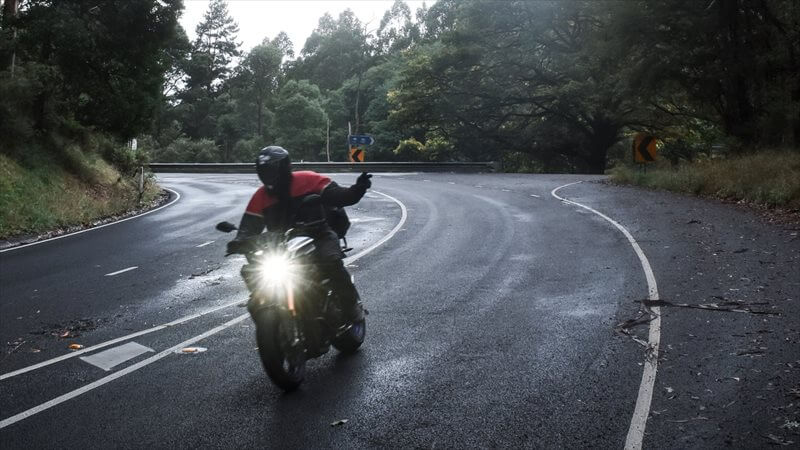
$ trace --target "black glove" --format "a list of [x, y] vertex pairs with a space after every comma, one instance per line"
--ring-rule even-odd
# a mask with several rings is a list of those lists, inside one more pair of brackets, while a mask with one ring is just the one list
[[247, 252], [248, 244], [250, 244], [246, 241], [238, 240], [234, 239], [236, 240], [228, 241], [226, 249], [227, 254], [239, 254], [239, 253], [243, 254]]
[[357, 179], [355, 184], [361, 189], [365, 191], [371, 187], [371, 183], [370, 179], [373, 175], [366, 173], [368, 172], [362, 172], [362, 173]]

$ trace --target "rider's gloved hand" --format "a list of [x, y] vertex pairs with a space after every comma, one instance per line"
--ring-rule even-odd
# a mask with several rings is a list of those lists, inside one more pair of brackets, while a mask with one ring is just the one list
[[228, 254], [232, 254], [245, 253], [246, 251], [246, 246], [247, 242], [239, 240], [232, 240], [227, 243], [226, 251]]
[[357, 179], [355, 184], [361, 189], [365, 191], [371, 187], [371, 183], [370, 179], [373, 175], [366, 173], [368, 172], [362, 172], [362, 173]]

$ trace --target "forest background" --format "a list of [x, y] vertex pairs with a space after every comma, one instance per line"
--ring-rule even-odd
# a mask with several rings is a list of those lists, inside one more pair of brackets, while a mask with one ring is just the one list
[[4, 1], [0, 88], [0, 133], [5, 153], [21, 152], [32, 139], [49, 139], [63, 149], [67, 142], [99, 135], [117, 145], [134, 138], [154, 162], [250, 162], [258, 149], [272, 142], [290, 149], [296, 160], [325, 161], [329, 123], [332, 160], [345, 161], [348, 121], [355, 133], [372, 135], [377, 142], [367, 150], [369, 161], [502, 161], [506, 170], [602, 173], [614, 159], [628, 157], [631, 133], [643, 130], [661, 138], [663, 156], [677, 163], [715, 153], [739, 153], [779, 147], [796, 148], [800, 135], [800, 4], [790, 0], [746, 0], [566, 1], [441, 1], [414, 11], [398, 0], [378, 23], [362, 24], [349, 9], [335, 18], [326, 14], [302, 47], [290, 42], [286, 34], [278, 31], [253, 48], [243, 50], [237, 40], [238, 29], [223, 0], [212, 1], [191, 43], [177, 21], [183, 7], [181, 0], [23, 1], [12, 15], [13, 0]]

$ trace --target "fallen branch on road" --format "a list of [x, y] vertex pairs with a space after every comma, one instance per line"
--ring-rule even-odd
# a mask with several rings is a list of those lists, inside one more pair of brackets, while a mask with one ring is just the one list
[[674, 303], [664, 300], [637, 300], [637, 302], [648, 307], [676, 307], [726, 312], [745, 313], [759, 315], [763, 315], [780, 316], [780, 313], [760, 310], [754, 310], [746, 306], [759, 305], [767, 304], [765, 302], [753, 303], [728, 302], [720, 303], [691, 304], [683, 303]]

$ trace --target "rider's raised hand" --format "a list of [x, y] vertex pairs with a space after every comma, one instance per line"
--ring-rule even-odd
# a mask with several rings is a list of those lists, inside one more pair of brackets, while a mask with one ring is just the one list
[[373, 175], [366, 173], [368, 172], [362, 172], [362, 174], [358, 177], [356, 181], [356, 185], [361, 188], [365, 191], [371, 187], [371, 183], [370, 179]]

